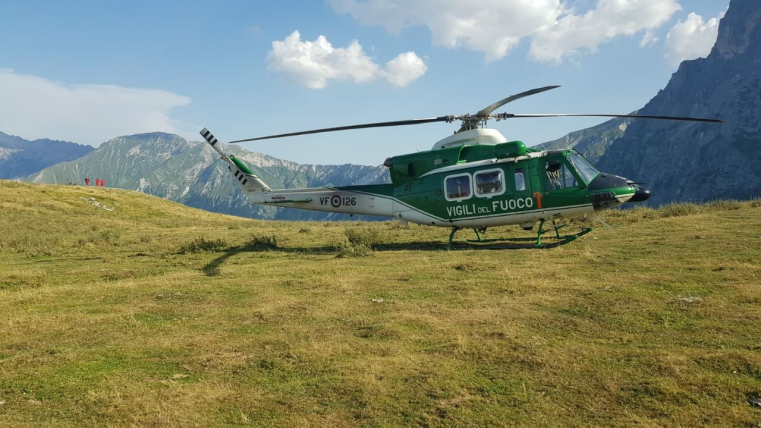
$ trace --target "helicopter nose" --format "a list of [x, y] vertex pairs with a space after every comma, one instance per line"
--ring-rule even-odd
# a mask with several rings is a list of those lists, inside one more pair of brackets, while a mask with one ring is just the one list
[[600, 210], [612, 208], [626, 202], [632, 194], [633, 187], [629, 184], [628, 180], [622, 177], [611, 174], [601, 173], [589, 184], [589, 189], [593, 204], [595, 210]]
[[642, 202], [648, 200], [651, 196], [651, 190], [646, 187], [638, 185], [634, 185], [636, 186], [636, 194], [627, 202]]

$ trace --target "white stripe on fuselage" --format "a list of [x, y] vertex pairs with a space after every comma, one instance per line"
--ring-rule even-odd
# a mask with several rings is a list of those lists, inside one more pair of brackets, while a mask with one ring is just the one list
[[[591, 203], [556, 208], [536, 209], [521, 211], [505, 212], [487, 215], [477, 215], [459, 218], [442, 218], [431, 214], [391, 196], [381, 195], [363, 191], [341, 190], [333, 188], [323, 187], [321, 188], [291, 189], [273, 191], [266, 194], [247, 194], [248, 199], [255, 204], [270, 205], [287, 208], [298, 208], [324, 212], [391, 217], [420, 224], [444, 227], [470, 227], [497, 226], [526, 223], [543, 219], [547, 220], [559, 216], [571, 218], [595, 213]], [[278, 202], [282, 200], [310, 200], [307, 202]]]

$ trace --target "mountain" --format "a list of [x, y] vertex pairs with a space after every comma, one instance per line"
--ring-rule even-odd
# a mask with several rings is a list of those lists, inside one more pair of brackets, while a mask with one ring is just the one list
[[[611, 139], [609, 130], [617, 124], [616, 120], [569, 135], [566, 139], [576, 141], [578, 150], [595, 158], [600, 169], [648, 184], [654, 191], [649, 203], [656, 205], [677, 201], [703, 201], [728, 198], [745, 199], [761, 196], [761, 0], [732, 0], [725, 16], [721, 21], [717, 42], [707, 58], [683, 62], [666, 87], [638, 112], [644, 115], [661, 115], [718, 118], [726, 121], [725, 125], [637, 120], [628, 123], [621, 136]], [[607, 130], [609, 136], [607, 143], [599, 143]]]
[[615, 172], [638, 181], [650, 182], [653, 192], [653, 202], [659, 204], [674, 201], [701, 201], [723, 198], [745, 199], [761, 195], [761, 3], [757, 0], [733, 0], [720, 25], [717, 43], [707, 58], [683, 62], [666, 87], [641, 110], [641, 114], [707, 117], [724, 119], [727, 124], [719, 125], [692, 123], [667, 123], [651, 121], [636, 121], [629, 126], [623, 137], [615, 141], [602, 157], [598, 165], [601, 169]]
[[[250, 205], [229, 173], [225, 164], [207, 143], [190, 142], [176, 135], [163, 133], [149, 133], [114, 138], [80, 159], [55, 165], [27, 177], [25, 181], [63, 184], [72, 181], [83, 185], [85, 177], [105, 179], [107, 186], [140, 191], [209, 211], [256, 218], [292, 220], [343, 219], [345, 215]], [[317, 187], [331, 185], [374, 184], [388, 181], [387, 168], [355, 165], [302, 165], [249, 151], [230, 145], [223, 148], [227, 153], [234, 155], [248, 164], [271, 188]]]
[[605, 152], [613, 143], [624, 135], [628, 127], [631, 123], [633, 119], [617, 118], [596, 126], [582, 130], [573, 132], [564, 137], [541, 145], [542, 148], [551, 150], [556, 149], [573, 148], [582, 153], [588, 159], [593, 162], [597, 162]]
[[16, 179], [32, 174], [57, 163], [76, 159], [92, 151], [93, 147], [69, 142], [44, 139], [29, 141], [19, 137], [0, 132], [0, 179]]

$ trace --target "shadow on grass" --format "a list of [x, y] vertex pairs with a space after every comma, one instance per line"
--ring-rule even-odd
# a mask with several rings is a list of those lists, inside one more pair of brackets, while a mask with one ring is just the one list
[[[241, 253], [293, 253], [315, 255], [334, 255], [338, 253], [333, 245], [306, 247], [302, 246], [288, 247], [242, 246], [231, 247], [217, 252], [222, 254], [203, 267], [202, 270], [206, 276], [217, 276], [221, 274], [220, 267], [230, 258]], [[468, 241], [453, 242], [453, 250], [510, 250], [531, 249], [551, 249], [569, 243], [563, 241], [551, 242], [540, 248], [535, 247], [536, 240], [532, 238], [520, 238], [505, 240], [489, 240], [481, 243]], [[401, 251], [447, 251], [446, 243], [439, 241], [427, 241], [425, 242], [390, 243], [373, 244], [372, 248], [374, 252]]]
[[228, 259], [233, 256], [244, 251], [243, 249], [239, 249], [231, 248], [232, 249], [225, 250], [223, 254], [213, 260], [202, 268], [203, 273], [207, 276], [217, 276], [221, 274], [219, 269], [222, 264]]
[[[268, 252], [279, 253], [292, 253], [316, 255], [328, 255], [337, 253], [335, 247], [328, 245], [327, 246], [305, 247], [281, 247], [273, 248], [242, 246], [231, 247], [226, 249], [216, 251], [222, 254], [203, 267], [202, 270], [206, 276], [216, 276], [220, 274], [219, 268], [230, 258], [238, 254], [253, 253], [264, 253]], [[432, 242], [395, 243], [373, 245], [373, 251], [438, 251], [446, 249], [446, 245], [440, 242]]]

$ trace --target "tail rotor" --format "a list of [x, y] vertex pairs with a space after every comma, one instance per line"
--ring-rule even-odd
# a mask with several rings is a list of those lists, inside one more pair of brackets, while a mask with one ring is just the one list
[[232, 173], [243, 191], [250, 193], [269, 193], [271, 190], [259, 177], [255, 175], [245, 163], [241, 160], [232, 155], [225, 154], [221, 149], [221, 145], [218, 140], [207, 128], [203, 128], [200, 133], [206, 141], [220, 156], [228, 164], [228, 168]]

